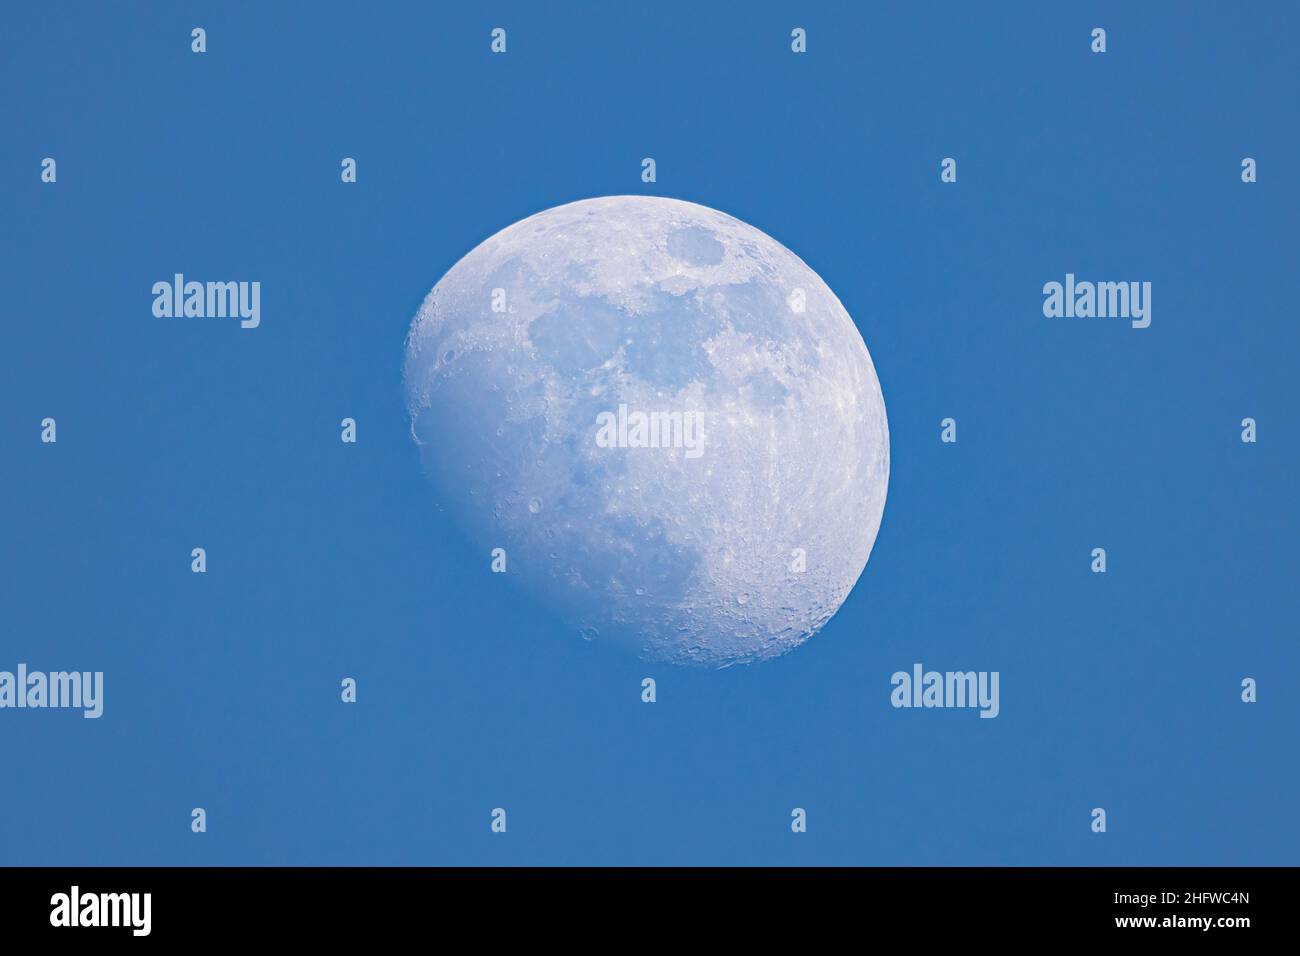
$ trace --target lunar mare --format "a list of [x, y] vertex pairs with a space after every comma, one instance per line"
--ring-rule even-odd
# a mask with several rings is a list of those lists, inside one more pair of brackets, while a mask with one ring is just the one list
[[[581, 201], [549, 209], [501, 230], [468, 253], [432, 288], [411, 324], [403, 372], [413, 435], [440, 500], [482, 550], [505, 549], [508, 573], [570, 623], [575, 634], [626, 643], [651, 659], [716, 667], [777, 657], [814, 636], [840, 607], [868, 562], [880, 524], [888, 486], [889, 442], [885, 407], [872, 359], [850, 316], [827, 285], [793, 253], [753, 226], [703, 206], [665, 198], [622, 196]], [[673, 441], [675, 427], [697, 426], [696, 445]], [[639, 423], [655, 422], [653, 437]]]

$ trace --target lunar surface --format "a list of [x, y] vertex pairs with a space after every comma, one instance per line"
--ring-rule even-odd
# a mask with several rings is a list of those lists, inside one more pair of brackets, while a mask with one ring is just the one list
[[776, 657], [809, 640], [836, 613], [865, 568], [881, 522], [890, 470], [888, 428], [879, 381], [864, 341], [839, 299], [802, 260], [763, 232], [709, 207], [664, 198], [621, 196], [586, 200], [549, 209], [507, 227], [475, 247], [432, 288], [413, 321], [407, 341], [404, 375], [413, 436], [440, 503], [457, 519], [489, 565], [496, 548], [506, 574], [554, 609], [577, 639], [620, 641], [651, 659], [716, 668]]

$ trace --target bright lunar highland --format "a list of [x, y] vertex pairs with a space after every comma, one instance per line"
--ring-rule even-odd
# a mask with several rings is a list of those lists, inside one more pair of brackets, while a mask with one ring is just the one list
[[815, 272], [785, 247], [754, 227], [705, 206], [663, 198], [618, 195], [554, 207], [509, 226], [475, 247], [432, 288], [411, 325], [403, 370], [413, 434], [441, 504], [460, 522], [489, 567], [494, 549], [503, 549], [506, 573], [567, 620], [575, 637], [624, 642], [648, 658], [715, 668], [776, 657], [810, 639], [836, 613], [865, 568], [880, 526], [888, 486], [889, 438], [883, 398], [871, 356], [845, 307]]

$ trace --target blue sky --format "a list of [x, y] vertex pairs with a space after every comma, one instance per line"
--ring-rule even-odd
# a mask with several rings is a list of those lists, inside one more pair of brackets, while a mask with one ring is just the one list
[[[1260, 3], [1246, 17], [1206, 4], [659, 4], [414, 4], [11, 6], [0, 43], [0, 217], [10, 241], [0, 263], [2, 508], [0, 668], [104, 670], [105, 714], [0, 710], [0, 864], [1293, 864], [1297, 862], [1297, 499], [1295, 180], [1294, 4]], [[821, 635], [777, 662], [713, 673], [656, 666], [574, 636], [511, 589], [435, 506], [408, 432], [400, 379], [403, 336], [425, 292], [462, 254], [505, 225], [563, 201], [637, 191], [701, 202], [759, 227], [795, 251], [839, 294], [870, 346], [890, 414], [892, 477], [881, 533], [860, 584]], [[262, 324], [153, 318], [150, 285], [175, 273], [262, 282]], [[1001, 714], [891, 708], [889, 676], [913, 665], [1001, 672]], [[1066, 275], [1153, 283], [1153, 324], [1044, 318], [1041, 286]], [[508, 54], [489, 54], [491, 27], [508, 29]], [[342, 676], [359, 680], [358, 704], [339, 703]], [[341, 157], [358, 158], [359, 182], [339, 183]], [[338, 441], [343, 416], [359, 421], [358, 445]], [[957, 418], [959, 443], [940, 444], [939, 421]], [[640, 703], [641, 677], [658, 678], [658, 703]], [[489, 812], [508, 808], [508, 834], [490, 834]], [[1088, 573], [1092, 548], [1108, 549], [1108, 573]], [[792, 27], [808, 29], [808, 54], [789, 52]], [[39, 443], [43, 417], [58, 419], [58, 444]], [[808, 810], [808, 833], [790, 833], [790, 808]], [[208, 833], [190, 833], [190, 808], [207, 809]], [[1259, 421], [1258, 444], [1238, 440], [1244, 416]], [[189, 572], [194, 546], [208, 549], [208, 574]], [[1089, 52], [1092, 27], [1108, 29], [1108, 52]], [[190, 53], [192, 27], [207, 28], [208, 53]], [[1258, 159], [1259, 182], [1240, 182], [1243, 156]], [[44, 156], [58, 159], [58, 183], [39, 182]], [[958, 183], [938, 181], [945, 156], [958, 159]], [[1259, 702], [1239, 701], [1245, 676], [1259, 680]], [[642, 157], [656, 158], [658, 182], [640, 183]], [[1089, 831], [1091, 808], [1108, 811], [1106, 834]]]

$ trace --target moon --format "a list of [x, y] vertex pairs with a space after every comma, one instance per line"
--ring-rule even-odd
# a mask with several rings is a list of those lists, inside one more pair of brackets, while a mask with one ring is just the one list
[[841, 606], [867, 565], [882, 519], [890, 471], [888, 423], [880, 384], [863, 337], [837, 296], [801, 259], [762, 231], [712, 208], [668, 198], [615, 195], [556, 206], [513, 224], [480, 243], [437, 281], [414, 317], [406, 342], [404, 381], [413, 438], [437, 495], [490, 565], [554, 610], [576, 637], [621, 643], [647, 659], [715, 668], [776, 658], [816, 635]]

